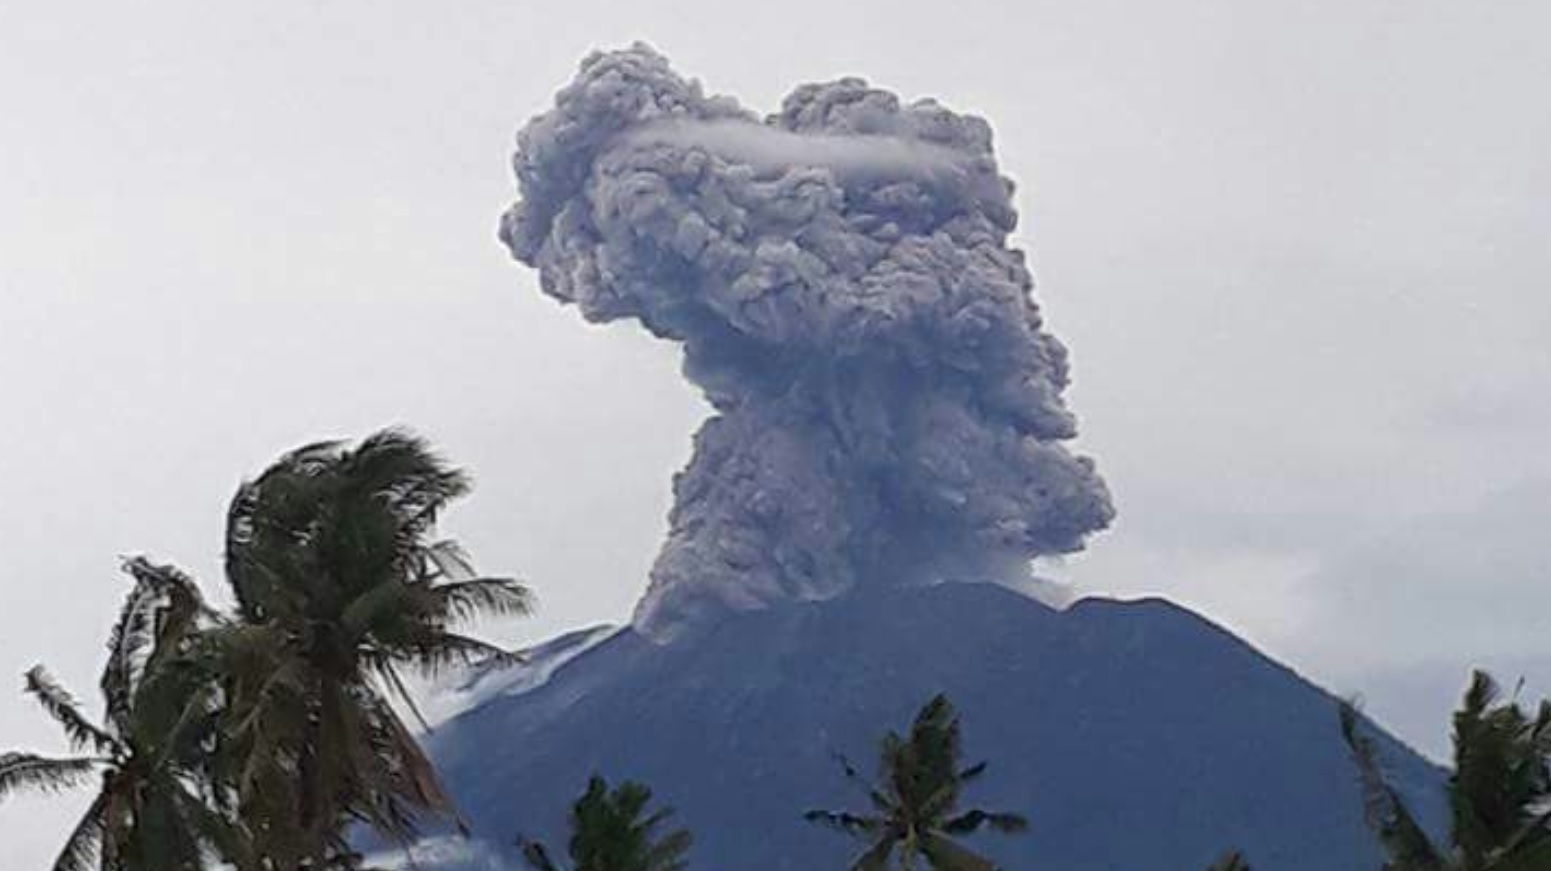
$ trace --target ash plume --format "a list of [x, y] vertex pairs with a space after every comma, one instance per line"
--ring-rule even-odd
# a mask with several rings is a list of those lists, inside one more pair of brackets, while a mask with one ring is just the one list
[[656, 336], [683, 344], [687, 374], [716, 410], [695, 437], [693, 458], [675, 481], [669, 533], [635, 617], [636, 628], [659, 639], [724, 612], [834, 596], [857, 586], [1026, 578], [1032, 557], [1074, 551], [1114, 517], [1109, 495], [1092, 462], [1066, 450], [1077, 428], [1061, 397], [1069, 378], [1066, 349], [1043, 328], [1024, 258], [1006, 239], [1016, 224], [1011, 183], [998, 173], [988, 124], [926, 100], [908, 105], [856, 78], [802, 86], [785, 99], [781, 111], [764, 119], [674, 73], [664, 57], [640, 45], [590, 56], [551, 110], [524, 126], [514, 160], [521, 198], [503, 217], [500, 236], [517, 259], [539, 270], [544, 292], [576, 307], [591, 322], [635, 319]]

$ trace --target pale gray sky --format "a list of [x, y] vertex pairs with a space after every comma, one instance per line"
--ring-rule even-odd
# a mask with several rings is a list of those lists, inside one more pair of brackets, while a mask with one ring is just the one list
[[[675, 351], [629, 327], [593, 329], [544, 298], [493, 237], [513, 188], [506, 164], [518, 123], [545, 106], [587, 50], [646, 38], [710, 88], [767, 111], [795, 84], [849, 74], [990, 118], [1005, 171], [1019, 179], [1024, 231], [1050, 325], [1074, 350], [1073, 409], [1115, 493], [1121, 520], [1085, 555], [1048, 569], [1095, 593], [1163, 593], [1200, 609], [1338, 692], [1364, 691], [1379, 718], [1436, 755], [1456, 688], [1473, 662], [1551, 682], [1547, 525], [1551, 523], [1551, 293], [1551, 148], [1549, 7], [1539, 2], [972, 2], [523, 2], [370, 0], [7, 3], [0, 4], [0, 530], [9, 577], [0, 593], [0, 682], [42, 659], [93, 702], [98, 654], [121, 591], [116, 555], [141, 551], [185, 565], [216, 591], [224, 503], [238, 480], [298, 442], [410, 423], [477, 475], [479, 489], [449, 521], [485, 568], [530, 578], [545, 605], [539, 618], [492, 631], [514, 642], [628, 614], [663, 530], [669, 483], [704, 408], [678, 375]], [[28, 800], [0, 805], [8, 868], [44, 867], [78, 803]], [[0, 692], [0, 746], [60, 749], [57, 734], [17, 693]]]

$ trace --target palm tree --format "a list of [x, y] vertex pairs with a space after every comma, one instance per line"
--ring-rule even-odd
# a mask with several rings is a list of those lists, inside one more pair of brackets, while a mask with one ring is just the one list
[[54, 866], [55, 871], [85, 871], [94, 865], [106, 871], [201, 871], [213, 857], [241, 863], [246, 855], [244, 841], [221, 796], [206, 787], [204, 771], [218, 709], [212, 687], [189, 652], [197, 645], [199, 627], [212, 618], [191, 580], [173, 568], [132, 557], [123, 566], [135, 581], [111, 634], [101, 686], [106, 705], [106, 720], [94, 724], [75, 700], [41, 665], [26, 672], [25, 688], [62, 727], [74, 751], [85, 755], [57, 758], [15, 752], [0, 754], [0, 798], [19, 787], [55, 791], [99, 779], [98, 794], [70, 835]]
[[1551, 750], [1551, 703], [1542, 702], [1533, 717], [1512, 700], [1502, 702], [1500, 689], [1487, 674], [1476, 671], [1453, 721], [1454, 769], [1449, 778], [1450, 844], [1435, 844], [1399, 795], [1385, 780], [1372, 739], [1360, 729], [1360, 718], [1354, 704], [1343, 703], [1340, 709], [1341, 729], [1358, 769], [1368, 819], [1387, 855], [1386, 871], [1551, 871]]
[[424, 440], [392, 429], [370, 436], [353, 449], [334, 441], [307, 446], [286, 455], [256, 479], [240, 486], [229, 510], [225, 569], [236, 598], [236, 621], [215, 637], [225, 681], [230, 752], [219, 776], [237, 792], [240, 809], [270, 867], [287, 871], [349, 864], [346, 828], [357, 821], [402, 844], [412, 841], [424, 816], [462, 825], [432, 766], [388, 699], [392, 695], [419, 719], [400, 672], [407, 666], [432, 675], [450, 664], [510, 659], [508, 652], [455, 631], [461, 623], [486, 615], [527, 614], [531, 605], [528, 590], [513, 580], [479, 577], [456, 542], [431, 539], [437, 519], [449, 503], [469, 490], [469, 478], [434, 455]]
[[[612, 790], [602, 777], [593, 775], [583, 796], [573, 805], [570, 816], [571, 834], [568, 851], [573, 871], [681, 871], [688, 867], [686, 857], [693, 838], [688, 831], [680, 829], [659, 833], [660, 828], [672, 817], [673, 811], [667, 808], [648, 813], [652, 792], [643, 785], [628, 780]], [[539, 842], [519, 837], [518, 844], [528, 864], [537, 871], [561, 871], [546, 848]]]
[[961, 733], [959, 718], [952, 704], [941, 694], [928, 702], [916, 716], [907, 740], [891, 730], [883, 739], [877, 784], [867, 784], [847, 761], [841, 759], [846, 778], [861, 785], [873, 805], [870, 813], [861, 815], [844, 812], [810, 811], [804, 817], [811, 822], [826, 825], [867, 842], [869, 846], [850, 866], [855, 871], [887, 871], [897, 853], [901, 870], [915, 871], [921, 858], [932, 871], [994, 871], [995, 864], [955, 842], [957, 837], [974, 833], [984, 827], [1009, 834], [1026, 830], [1028, 822], [1019, 815], [976, 809], [959, 811], [962, 788], [985, 773], [985, 762], [960, 769]]
[[1232, 851], [1219, 858], [1207, 871], [1252, 871], [1251, 867], [1241, 853], [1237, 851]]

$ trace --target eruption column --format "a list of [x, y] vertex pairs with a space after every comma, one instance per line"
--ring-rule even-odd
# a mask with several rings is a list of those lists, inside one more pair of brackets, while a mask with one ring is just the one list
[[1066, 349], [1043, 329], [1023, 255], [1006, 244], [1016, 222], [1011, 183], [998, 173], [988, 124], [927, 101], [908, 104], [855, 78], [799, 87], [777, 113], [761, 120], [728, 98], [707, 96], [651, 49], [641, 46], [590, 56], [550, 111], [531, 120], [520, 133], [514, 162], [521, 198], [502, 220], [501, 238], [519, 261], [538, 268], [545, 293], [577, 307], [592, 322], [635, 319], [655, 335], [684, 345], [686, 374], [716, 409], [695, 437], [693, 458], [675, 481], [669, 533], [635, 616], [636, 628], [660, 639], [724, 613], [785, 601], [829, 598], [857, 586], [1026, 578], [1032, 557], [1074, 551], [1114, 517], [1109, 495], [1092, 462], [1065, 449], [1077, 428], [1060, 395], [1069, 381]]

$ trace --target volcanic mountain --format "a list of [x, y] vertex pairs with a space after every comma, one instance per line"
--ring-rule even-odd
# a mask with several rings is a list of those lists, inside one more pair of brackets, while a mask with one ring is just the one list
[[[990, 760], [990, 771], [969, 795], [977, 804], [1026, 813], [1032, 824], [1026, 836], [978, 836], [976, 846], [1009, 870], [1201, 869], [1229, 846], [1242, 849], [1262, 871], [1371, 871], [1381, 863], [1372, 836], [1366, 831], [1354, 771], [1338, 733], [1335, 699], [1212, 623], [1167, 601], [1084, 600], [1061, 612], [998, 585], [948, 584], [926, 588], [866, 590], [821, 603], [794, 604], [747, 613], [662, 645], [630, 629], [573, 638], [550, 653], [563, 661], [537, 685], [522, 672], [489, 678], [485, 701], [437, 729], [432, 752], [473, 825], [474, 848], [433, 867], [459, 869], [520, 867], [510, 843], [518, 832], [563, 844], [566, 809], [592, 773], [647, 782], [697, 836], [691, 867], [732, 871], [799, 871], [846, 867], [855, 845], [801, 820], [804, 809], [864, 807], [866, 799], [841, 777], [837, 753], [868, 767], [884, 730], [904, 728], [918, 705], [944, 691], [963, 712], [968, 757]], [[1393, 780], [1433, 821], [1443, 819], [1441, 771], [1387, 735], [1378, 738]], [[552, 669], [542, 656], [532, 669]]]
[[[647, 782], [697, 836], [693, 867], [713, 871], [805, 871], [846, 867], [853, 846], [803, 822], [803, 810], [866, 804], [839, 772], [837, 754], [868, 761], [885, 729], [902, 728], [926, 699], [943, 692], [963, 711], [969, 754], [992, 762], [974, 800], [1029, 816], [1029, 834], [979, 844], [1006, 869], [1052, 871], [1192, 871], [1230, 847], [1245, 850], [1259, 871], [1370, 871], [1379, 864], [1330, 696], [1201, 617], [1162, 601], [1084, 601], [1060, 611], [1017, 593], [1035, 559], [1080, 550], [1115, 514], [1096, 463], [1072, 449], [1077, 420], [1064, 404], [1070, 360], [1034, 300], [1032, 274], [1015, 242], [1014, 184], [999, 171], [990, 124], [927, 99], [908, 103], [855, 77], [798, 87], [765, 118], [678, 75], [660, 54], [643, 45], [588, 57], [552, 107], [522, 128], [514, 160], [519, 199], [504, 215], [499, 236], [516, 259], [537, 270], [542, 290], [594, 322], [631, 321], [684, 349], [684, 370], [713, 408], [675, 485], [668, 535], [629, 628], [558, 638], [515, 675], [486, 677], [480, 704], [444, 725], [432, 748], [475, 833], [472, 858], [424, 861], [444, 867], [507, 867], [517, 833], [563, 843], [566, 808], [592, 773]], [[1432, 820], [1441, 819], [1441, 772], [1390, 738], [1380, 737], [1394, 780]]]

